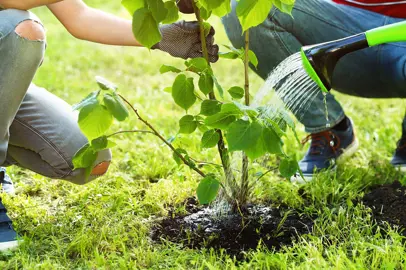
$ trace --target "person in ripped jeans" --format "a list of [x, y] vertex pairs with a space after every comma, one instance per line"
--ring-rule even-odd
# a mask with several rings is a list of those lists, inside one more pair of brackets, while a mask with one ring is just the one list
[[[135, 39], [132, 32], [132, 22], [89, 7], [81, 0], [0, 0], [0, 166], [18, 165], [50, 178], [67, 180], [77, 184], [83, 184], [107, 172], [111, 159], [111, 150], [99, 151], [90, 179], [86, 180], [84, 169], [73, 169], [72, 158], [88, 141], [79, 129], [76, 116], [68, 104], [44, 89], [32, 84], [32, 80], [44, 57], [46, 42], [45, 30], [39, 18], [27, 10], [40, 6], [47, 6], [68, 31], [76, 38], [109, 45], [141, 46]], [[198, 23], [181, 21], [170, 25], [161, 26], [162, 41], [152, 47], [166, 52], [173, 56], [185, 59], [202, 56], [200, 35]], [[0, 250], [17, 247], [16, 234], [0, 198]], [[205, 38], [210, 54], [210, 61], [215, 62], [218, 58], [218, 46], [214, 44], [214, 30]], [[0, 181], [5, 192], [13, 192], [13, 184], [3, 167], [0, 171]]]
[[[276, 9], [272, 8], [267, 19], [260, 25], [250, 30], [250, 47], [258, 57], [259, 61], [258, 68], [254, 70], [264, 80], [272, 70], [287, 57], [300, 51], [301, 47], [339, 39], [364, 32], [371, 29], [405, 20], [406, 16], [406, 0], [296, 0], [291, 16]], [[345, 56], [338, 63], [333, 75], [333, 89], [346, 94], [367, 98], [406, 98], [406, 42], [378, 46], [355, 52]], [[327, 94], [327, 104], [329, 120], [327, 123], [322, 91], [320, 92], [303, 116], [297, 115], [298, 120], [305, 126], [305, 130], [310, 134], [305, 141], [310, 141], [310, 146], [305, 156], [299, 163], [301, 169], [307, 181], [312, 180], [314, 174], [324, 169], [335, 169], [336, 161], [341, 158], [352, 154], [358, 149], [358, 142], [355, 136], [352, 121], [346, 116], [342, 107], [332, 94]], [[234, 47], [239, 48], [244, 47], [244, 38], [242, 34], [242, 29], [236, 14], [237, 0], [232, 0], [232, 12], [222, 19], [227, 34]], [[402, 137], [398, 142], [396, 150], [391, 162], [394, 166], [399, 167], [402, 171], [406, 171], [406, 117], [402, 125]], [[193, 9], [190, 0], [180, 0], [179, 9], [185, 13], [192, 13]], [[302, 181], [302, 177], [294, 176], [292, 181]]]

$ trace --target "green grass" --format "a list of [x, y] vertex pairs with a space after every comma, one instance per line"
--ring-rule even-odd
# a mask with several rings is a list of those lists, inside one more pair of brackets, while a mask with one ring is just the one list
[[[315, 233], [302, 237], [297, 243], [278, 252], [268, 251], [261, 247], [249, 253], [247, 262], [238, 263], [226, 255], [209, 250], [189, 250], [170, 243], [158, 245], [149, 241], [149, 227], [155, 219], [167, 215], [167, 204], [176, 204], [182, 212], [182, 200], [193, 195], [197, 184], [198, 176], [186, 168], [176, 166], [169, 149], [151, 135], [123, 135], [114, 151], [114, 161], [108, 175], [83, 187], [61, 181], [51, 180], [15, 167], [9, 170], [19, 192], [13, 197], [6, 196], [5, 201], [17, 229], [25, 240], [17, 250], [0, 256], [0, 269], [238, 269], [377, 269], [405, 269], [406, 250], [398, 233], [390, 228], [374, 231], [369, 210], [353, 204], [351, 200], [360, 198], [367, 187], [373, 184], [406, 179], [390, 167], [389, 160], [400, 134], [404, 103], [399, 100], [369, 100], [337, 95], [349, 115], [355, 121], [361, 146], [356, 155], [341, 165], [337, 172], [321, 175], [304, 189], [308, 195], [310, 204], [305, 207], [297, 187], [287, 182], [274, 172], [263, 178], [255, 186], [255, 201], [263, 201], [271, 199], [304, 209], [307, 213], [317, 213]], [[48, 28], [48, 49], [45, 61], [34, 82], [71, 103], [77, 102], [96, 87], [94, 77], [99, 74], [118, 84], [121, 93], [135, 104], [140, 113], [168, 137], [176, 133], [178, 120], [183, 113], [163, 90], [175, 79], [173, 74], [159, 75], [160, 64], [182, 65], [182, 60], [175, 60], [164, 53], [142, 49], [101, 46], [73, 39], [47, 10], [39, 8], [36, 12]], [[243, 67], [238, 61], [222, 60], [213, 66], [224, 88], [243, 83]], [[198, 159], [219, 163], [215, 150], [200, 150], [197, 136], [181, 138], [180, 142]], [[88, 3], [119, 15], [126, 16], [118, 1], [109, 2], [93, 0]], [[304, 152], [292, 137], [286, 142], [288, 151], [301, 156]], [[228, 42], [219, 21], [214, 21], [218, 31], [217, 40], [221, 45]], [[133, 116], [130, 121], [115, 129], [144, 128]], [[263, 82], [253, 74], [252, 89], [258, 89]], [[382, 230], [386, 230], [387, 236], [383, 236]]]

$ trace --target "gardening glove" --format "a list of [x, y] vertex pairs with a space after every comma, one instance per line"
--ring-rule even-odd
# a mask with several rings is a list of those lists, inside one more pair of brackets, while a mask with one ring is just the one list
[[195, 12], [194, 11], [192, 1], [194, 0], [179, 0], [177, 1], [177, 5], [178, 7], [180, 12], [187, 14], [191, 14]]
[[[185, 59], [203, 57], [200, 35], [200, 28], [198, 22], [179, 21], [173, 24], [160, 26], [160, 30], [162, 37], [161, 41], [152, 47], [152, 49], [158, 49], [166, 52], [173, 56]], [[210, 62], [216, 62], [219, 58], [218, 54], [219, 46], [214, 44], [214, 37], [215, 31], [212, 27], [205, 41], [207, 46]]]

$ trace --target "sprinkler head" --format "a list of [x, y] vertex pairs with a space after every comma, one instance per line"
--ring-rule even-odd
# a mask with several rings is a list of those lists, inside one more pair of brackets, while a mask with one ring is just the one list
[[337, 63], [344, 55], [361, 49], [369, 47], [365, 34], [361, 34], [357, 35], [334, 41], [303, 47], [301, 51], [302, 60], [304, 68], [312, 80], [316, 82], [323, 92], [328, 92], [331, 90], [332, 86], [333, 73]]

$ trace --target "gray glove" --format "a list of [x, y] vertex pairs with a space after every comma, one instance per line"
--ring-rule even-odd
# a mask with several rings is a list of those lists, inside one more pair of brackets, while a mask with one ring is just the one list
[[[152, 49], [158, 49], [166, 52], [173, 56], [185, 59], [192, 58], [203, 57], [200, 35], [200, 30], [198, 22], [192, 22], [180, 21], [173, 24], [160, 26], [160, 31], [162, 35], [162, 40], [157, 44], [152, 47]], [[209, 55], [209, 62], [216, 62], [219, 58], [218, 54], [219, 46], [214, 44], [214, 36], [215, 32], [214, 28], [211, 28], [210, 32], [205, 41], [206, 42]]]

